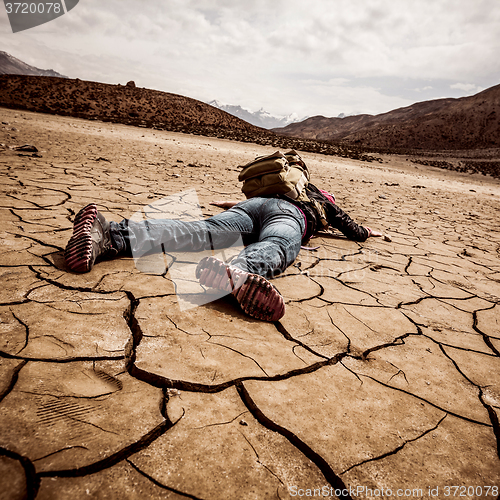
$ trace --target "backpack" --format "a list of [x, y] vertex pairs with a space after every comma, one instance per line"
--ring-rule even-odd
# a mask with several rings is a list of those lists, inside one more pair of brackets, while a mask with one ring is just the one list
[[306, 193], [305, 189], [309, 182], [310, 175], [306, 165], [295, 151], [292, 150], [284, 154], [278, 151], [271, 155], [258, 157], [253, 161], [243, 166], [238, 178], [243, 183], [242, 190], [246, 197], [250, 198], [258, 196], [264, 196], [283, 195], [298, 201], [310, 201]]
[[[309, 182], [310, 178], [309, 170], [297, 152], [291, 150], [284, 154], [278, 151], [271, 155], [258, 157], [253, 161], [243, 166], [238, 178], [243, 182], [242, 190], [247, 198], [262, 196], [275, 196], [287, 198], [302, 210], [308, 221], [312, 216], [325, 230], [329, 225], [328, 219], [323, 203], [315, 198], [326, 199], [319, 189]], [[309, 225], [314, 226], [310, 220]]]

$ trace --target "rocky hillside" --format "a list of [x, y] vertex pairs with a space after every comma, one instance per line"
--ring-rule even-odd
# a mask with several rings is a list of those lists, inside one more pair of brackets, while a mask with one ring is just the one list
[[272, 146], [278, 149], [294, 149], [331, 155], [339, 155], [362, 160], [371, 161], [376, 159], [355, 149], [340, 147], [321, 141], [300, 139], [283, 136], [248, 123], [226, 112], [194, 99], [170, 93], [136, 87], [133, 81], [123, 85], [115, 85], [72, 79], [11, 75], [0, 75], [0, 105], [9, 108], [118, 123], [217, 137]]
[[257, 134], [261, 131], [255, 127], [235, 117], [199, 101], [178, 95], [137, 87], [132, 81], [125, 85], [113, 85], [76, 79], [63, 79], [57, 78], [5, 75], [0, 77], [0, 104], [4, 106], [54, 114], [153, 127], [189, 132], [201, 129], [218, 128], [238, 133], [245, 132]]
[[495, 148], [500, 147], [500, 84], [473, 96], [455, 99], [442, 99], [417, 103], [411, 106], [378, 115], [360, 115], [341, 118], [327, 118], [318, 116], [273, 131], [290, 136], [339, 142], [370, 148], [395, 149], [449, 150]]
[[68, 78], [51, 69], [47, 70], [40, 69], [30, 65], [22, 61], [3, 51], [0, 51], [0, 74], [30, 75], [35, 76], [44, 76], [66, 78]]

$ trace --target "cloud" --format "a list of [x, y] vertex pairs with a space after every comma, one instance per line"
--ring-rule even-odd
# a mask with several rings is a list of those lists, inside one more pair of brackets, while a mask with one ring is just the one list
[[451, 85], [450, 86], [451, 89], [456, 89], [461, 90], [468, 93], [473, 92], [475, 93], [484, 90], [474, 84], [462, 83], [456, 83]]
[[4, 50], [16, 49], [15, 56], [39, 67], [51, 67], [70, 76], [116, 83], [134, 79], [137, 84], [206, 100], [215, 98], [254, 109], [263, 107], [276, 114], [306, 114], [321, 113], [335, 116], [341, 112], [381, 112], [411, 102], [420, 90], [426, 98], [441, 97], [444, 88], [455, 93], [471, 91], [453, 85], [469, 85], [454, 82], [474, 82], [478, 89], [496, 84], [500, 73], [500, 29], [500, 3], [496, 0], [420, 0], [416, 2], [395, 2], [391, 0], [338, 0], [330, 2], [319, 0], [181, 0], [139, 2], [135, 0], [87, 0], [62, 18], [34, 29], [14, 35], [2, 29], [0, 35]]

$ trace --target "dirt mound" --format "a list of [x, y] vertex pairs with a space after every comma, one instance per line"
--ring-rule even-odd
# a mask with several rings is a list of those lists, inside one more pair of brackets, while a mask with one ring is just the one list
[[12, 75], [0, 76], [0, 103], [7, 107], [67, 116], [106, 121], [182, 132], [207, 133], [214, 131], [227, 137], [249, 134], [253, 136], [266, 135], [266, 132], [230, 115], [199, 101], [178, 95], [129, 85], [113, 85], [76, 79], [66, 79]]
[[226, 112], [194, 99], [175, 94], [137, 87], [134, 82], [129, 82], [125, 85], [113, 85], [76, 79], [65, 79], [44, 77], [13, 75], [0, 75], [0, 106], [17, 109], [152, 128], [248, 142], [285, 149], [294, 149], [310, 152], [347, 157], [367, 161], [372, 161], [377, 159], [357, 149], [342, 147], [323, 141], [287, 137], [250, 124]]

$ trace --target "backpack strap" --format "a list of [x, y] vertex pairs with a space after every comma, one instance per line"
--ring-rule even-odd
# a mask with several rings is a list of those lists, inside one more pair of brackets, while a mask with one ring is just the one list
[[327, 229], [329, 226], [328, 218], [327, 217], [326, 212], [322, 204], [317, 200], [313, 198], [310, 198], [310, 202], [316, 213], [319, 221], [322, 226], [323, 229]]

